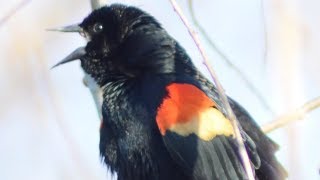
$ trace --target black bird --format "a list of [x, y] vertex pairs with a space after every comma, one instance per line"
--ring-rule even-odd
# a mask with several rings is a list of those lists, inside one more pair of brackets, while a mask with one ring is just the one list
[[[135, 7], [116, 4], [103, 7], [94, 11], [79, 24], [58, 29], [65, 32], [78, 32], [88, 40], [87, 45], [78, 49], [55, 66], [80, 59], [82, 69], [93, 78], [103, 93], [101, 108], [103, 118], [100, 133], [100, 152], [103, 159], [112, 172], [116, 172], [119, 180], [205, 180], [226, 179], [231, 180], [248, 179], [241, 162], [231, 123], [225, 116], [226, 112], [218, 96], [215, 86], [198, 71], [185, 51], [174, 38], [169, 35], [154, 17]], [[242, 134], [254, 171], [256, 179], [265, 180], [274, 180], [286, 178], [286, 173], [282, 166], [278, 163], [274, 154], [278, 146], [264, 134], [245, 109], [229, 97], [230, 104], [242, 127]]]

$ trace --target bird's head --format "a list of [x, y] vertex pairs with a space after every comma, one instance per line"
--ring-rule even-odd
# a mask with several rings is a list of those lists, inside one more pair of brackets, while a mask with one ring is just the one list
[[94, 11], [80, 23], [52, 30], [67, 32], [77, 32], [88, 41], [85, 47], [81, 47], [77, 49], [53, 67], [75, 60], [80, 60], [82, 68], [96, 80], [99, 85], [105, 84], [108, 80], [119, 77], [125, 77], [130, 78], [135, 77], [149, 73], [165, 73], [173, 71], [174, 67], [174, 61], [173, 63], [175, 41], [171, 38], [154, 18], [141, 10], [133, 7], [121, 5], [113, 5], [103, 7]]

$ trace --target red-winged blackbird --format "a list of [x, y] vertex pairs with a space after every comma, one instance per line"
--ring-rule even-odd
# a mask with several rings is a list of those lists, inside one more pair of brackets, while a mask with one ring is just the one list
[[[100, 133], [100, 152], [105, 162], [112, 172], [116, 172], [119, 180], [183, 180], [246, 179], [247, 177], [241, 162], [231, 123], [224, 117], [226, 113], [213, 84], [209, 81], [198, 71], [185, 51], [161, 26], [153, 17], [137, 8], [123, 5], [110, 5], [94, 11], [79, 24], [58, 29], [67, 32], [78, 32], [89, 41], [85, 47], [79, 48], [57, 65], [80, 59], [82, 67], [86, 73], [92, 76], [103, 92], [103, 103], [101, 108], [103, 117]], [[246, 111], [233, 100], [229, 98], [230, 103], [242, 127], [242, 135], [257, 179], [284, 179], [286, 175], [285, 171], [275, 158], [274, 154], [278, 146], [266, 136]]]

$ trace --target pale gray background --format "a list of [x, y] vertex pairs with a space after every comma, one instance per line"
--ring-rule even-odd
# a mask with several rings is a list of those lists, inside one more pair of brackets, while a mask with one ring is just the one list
[[[71, 63], [52, 70], [51, 66], [60, 60], [77, 47], [84, 45], [85, 41], [77, 34], [62, 34], [44, 31], [46, 28], [70, 24], [81, 21], [90, 11], [89, 1], [38, 0], [32, 1], [14, 15], [4, 24], [0, 25], [0, 92], [0, 180], [31, 179], [29, 180], [87, 179], [108, 179], [105, 168], [100, 163], [98, 149], [98, 141], [99, 119], [90, 93], [82, 84], [83, 75], [78, 62]], [[255, 1], [243, 0], [239, 1], [225, 0], [195, 0], [195, 11], [199, 21], [224, 53], [245, 73], [259, 90], [272, 108], [276, 116], [267, 111], [243, 83], [236, 73], [223, 62], [220, 56], [203, 41], [212, 63], [227, 93], [242, 104], [261, 125], [283, 113], [287, 112], [320, 95], [319, 60], [320, 55], [319, 46], [319, 37], [320, 2], [315, 0], [283, 0]], [[279, 159], [288, 170], [291, 179], [298, 180], [303, 179], [314, 180], [319, 179], [320, 151], [319, 110], [307, 116], [307, 120], [295, 123], [291, 126], [269, 133], [271, 137], [282, 146], [277, 155]], [[197, 65], [205, 73], [200, 56], [185, 28], [173, 10], [168, 1], [126, 0], [128, 1], [111, 1], [133, 4], [149, 12], [159, 20], [172, 36], [176, 38], [186, 49]], [[0, 19], [20, 1], [0, 1]], [[186, 0], [179, 0], [184, 12], [189, 16]], [[266, 63], [263, 56], [267, 48]]]

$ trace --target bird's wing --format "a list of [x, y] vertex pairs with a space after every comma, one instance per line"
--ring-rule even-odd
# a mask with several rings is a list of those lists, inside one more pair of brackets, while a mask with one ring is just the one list
[[229, 98], [229, 102], [242, 128], [250, 137], [256, 145], [256, 149], [258, 153], [261, 160], [261, 164], [260, 168], [256, 170], [256, 174], [259, 180], [280, 180], [285, 179], [288, 175], [286, 171], [282, 165], [277, 161], [275, 154], [278, 149], [278, 145], [275, 143], [268, 137], [264, 134], [257, 123], [256, 123], [245, 109], [235, 101]]
[[[168, 94], [159, 107], [157, 112], [156, 121], [164, 142], [173, 159], [191, 176], [195, 179], [246, 179], [246, 175], [238, 154], [238, 150], [235, 142], [233, 128], [229, 120], [216, 108], [216, 104], [201, 90], [194, 85], [181, 83], [172, 83], [166, 87]], [[257, 154], [254, 142], [247, 136], [250, 143], [245, 143], [252, 163], [254, 167], [259, 168], [260, 164], [260, 160]]]

